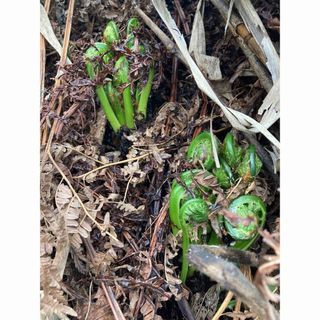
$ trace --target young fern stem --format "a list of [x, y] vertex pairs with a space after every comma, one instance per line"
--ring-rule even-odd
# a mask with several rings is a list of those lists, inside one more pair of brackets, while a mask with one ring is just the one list
[[[122, 127], [113, 111], [102, 85], [97, 85], [96, 89], [96, 93], [107, 118], [114, 132], [118, 132], [120, 129]], [[86, 67], [88, 75], [91, 80], [94, 80], [95, 76], [95, 72], [94, 70], [93, 63], [89, 61], [86, 62]]]
[[129, 80], [129, 64], [127, 58], [123, 56], [121, 56], [116, 62], [115, 67], [116, 71], [115, 78], [115, 84], [118, 85], [129, 84], [123, 91], [123, 99], [125, 118], [126, 123], [127, 127], [131, 129], [135, 128], [134, 115], [134, 111], [132, 102], [131, 97], [131, 92]]
[[131, 92], [130, 85], [124, 89], [123, 94], [123, 99], [125, 116], [126, 124], [129, 129], [133, 129], [135, 128], [134, 115], [134, 111], [131, 98]]
[[98, 97], [102, 107], [111, 126], [114, 131], [114, 132], [118, 132], [120, 130], [121, 126], [121, 125], [114, 113], [112, 108], [109, 102], [103, 87], [102, 85], [98, 85], [96, 89], [96, 93]]
[[145, 86], [140, 93], [138, 101], [138, 117], [140, 118], [142, 114], [143, 119], [144, 118], [146, 118], [147, 109], [148, 101], [151, 91], [152, 87], [152, 83], [154, 78], [154, 73], [155, 73], [153, 64], [150, 68], [147, 82]]
[[125, 117], [124, 112], [119, 99], [119, 94], [113, 86], [111, 82], [109, 82], [105, 88], [106, 93], [112, 107], [121, 126], [124, 126], [126, 122], [125, 121]]
[[[207, 203], [201, 197], [202, 192], [209, 191], [207, 187], [194, 183], [194, 177], [198, 174], [203, 174], [203, 171], [199, 170], [191, 170], [183, 173], [180, 177], [182, 184], [180, 184], [175, 180], [172, 185], [172, 190], [170, 194], [169, 207], [169, 212], [173, 233], [176, 234], [180, 229], [182, 232], [182, 261], [180, 278], [184, 284], [190, 270], [187, 258], [187, 256], [190, 240], [189, 230], [191, 230], [194, 225], [208, 221], [208, 215], [209, 211]], [[211, 175], [208, 171], [206, 175]], [[198, 239], [196, 243], [201, 243]], [[201, 236], [202, 232], [197, 234]]]

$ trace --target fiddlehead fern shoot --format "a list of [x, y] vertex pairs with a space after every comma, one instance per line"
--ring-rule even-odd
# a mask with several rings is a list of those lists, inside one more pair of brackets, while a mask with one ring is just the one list
[[[208, 218], [211, 205], [215, 203], [216, 198], [213, 194], [211, 189], [207, 186], [195, 183], [197, 175], [203, 172], [208, 176], [212, 173], [220, 187], [225, 190], [234, 186], [237, 180], [242, 179], [242, 183], [249, 183], [257, 176], [261, 169], [262, 163], [257, 154], [254, 146], [250, 145], [246, 150], [238, 145], [231, 133], [226, 134], [223, 144], [219, 145], [218, 138], [212, 139], [211, 134], [205, 131], [193, 139], [187, 150], [186, 158], [198, 169], [189, 170], [184, 172], [180, 175], [180, 181], [176, 180], [173, 181], [169, 201], [169, 212], [173, 233], [176, 235], [180, 229], [182, 232], [182, 263], [180, 277], [183, 282], [187, 280], [189, 267], [186, 255], [190, 242], [190, 230], [200, 223], [208, 223], [209, 237], [211, 244], [220, 244], [222, 240], [214, 232], [210, 227]], [[245, 250], [249, 248], [258, 236], [258, 229], [263, 227], [266, 217], [266, 207], [262, 200], [256, 195], [242, 195], [231, 202], [228, 208], [229, 215], [219, 215], [218, 219], [219, 223], [218, 225], [221, 229], [225, 228], [227, 232], [235, 241], [231, 244], [235, 248]], [[213, 157], [213, 150], [212, 141], [217, 141], [215, 146], [219, 151], [218, 155], [221, 167], [217, 168]]]
[[[137, 18], [130, 18], [127, 24], [126, 34], [123, 38], [117, 24], [113, 21], [109, 21], [103, 32], [103, 38], [104, 42], [96, 42], [95, 46], [91, 47], [86, 51], [85, 56], [86, 68], [89, 78], [94, 81], [99, 78], [99, 82], [105, 81], [96, 85], [96, 93], [100, 103], [112, 128], [115, 132], [119, 131], [121, 127], [126, 127], [130, 129], [136, 129], [135, 116], [140, 120], [146, 118], [148, 101], [151, 92], [155, 71], [154, 63], [152, 61], [149, 66], [147, 81], [142, 83], [132, 77], [132, 62], [143, 57], [146, 53], [146, 47], [139, 42], [138, 36], [140, 24]], [[105, 75], [104, 70], [115, 70], [114, 74]], [[124, 53], [123, 47], [127, 48]], [[144, 59], [144, 65], [146, 60]]]

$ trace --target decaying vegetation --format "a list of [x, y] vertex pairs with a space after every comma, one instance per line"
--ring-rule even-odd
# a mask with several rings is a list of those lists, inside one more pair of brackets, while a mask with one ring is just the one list
[[[41, 318], [49, 319], [279, 319], [279, 262], [280, 258], [279, 211], [279, 3], [275, 0], [260, 0], [162, 1], [83, 0], [79, 1], [44, 0], [41, 5], [41, 108], [40, 119], [41, 141], [41, 234]], [[223, 245], [210, 246], [203, 242], [190, 244], [184, 254], [193, 271], [181, 281], [182, 235], [172, 231], [172, 222], [169, 217], [172, 182], [184, 172], [194, 169], [194, 164], [187, 155], [188, 146], [202, 131], [223, 141], [230, 131], [243, 151], [252, 148], [261, 162], [257, 171], [244, 183], [238, 180], [215, 187], [217, 207], [210, 206], [209, 223], [211, 229], [217, 231]], [[84, 55], [87, 49], [102, 41], [103, 29], [112, 20], [118, 25], [120, 34], [125, 34], [128, 21], [135, 16], [141, 24], [132, 34], [147, 48], [145, 55], [125, 47], [127, 39], [113, 48], [115, 57], [125, 55], [130, 61], [129, 78], [117, 85], [119, 97], [128, 89], [135, 107], [134, 83], [142, 83], [141, 89], [147, 85], [150, 66], [154, 69], [152, 88], [141, 118], [137, 112], [133, 125], [123, 125], [114, 129], [107, 120], [96, 90], [112, 80], [117, 67], [100, 61], [99, 77], [88, 77]], [[224, 228], [219, 230], [216, 217], [220, 214], [232, 218], [227, 202], [244, 194], [254, 194], [266, 205], [266, 217], [246, 251], [229, 247], [232, 241]], [[209, 181], [200, 175], [201, 182], [211, 189], [215, 180]], [[212, 153], [214, 163], [219, 162], [218, 154]], [[242, 175], [234, 168], [236, 179]]]

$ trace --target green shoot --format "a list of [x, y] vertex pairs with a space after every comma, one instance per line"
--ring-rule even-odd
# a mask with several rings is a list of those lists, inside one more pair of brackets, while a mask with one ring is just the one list
[[139, 97], [138, 104], [138, 118], [140, 118], [142, 114], [143, 119], [144, 118], [146, 118], [147, 108], [148, 100], [151, 92], [152, 84], [154, 77], [154, 66], [151, 66], [150, 70], [149, 71], [148, 78], [147, 82], [145, 86], [142, 90]]
[[131, 93], [129, 78], [129, 64], [127, 58], [124, 56], [122, 56], [116, 61], [115, 66], [116, 72], [114, 76], [114, 81], [116, 85], [118, 85], [129, 84], [123, 91], [123, 100], [125, 116], [126, 123], [127, 127], [131, 129], [135, 128], [134, 117], [134, 111], [131, 98]]
[[[104, 89], [102, 85], [97, 85], [96, 89], [96, 93], [100, 102], [101, 105], [112, 128], [115, 132], [118, 132], [121, 126], [117, 118], [114, 113], [106, 95]], [[86, 69], [89, 76], [91, 80], [94, 80], [95, 76], [95, 74], [94, 59], [99, 56], [100, 56], [100, 53], [98, 49], [93, 47], [90, 47], [86, 52], [85, 56], [86, 60]]]

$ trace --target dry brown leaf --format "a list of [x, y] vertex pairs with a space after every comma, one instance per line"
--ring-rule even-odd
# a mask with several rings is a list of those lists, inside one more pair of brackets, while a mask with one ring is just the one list
[[140, 309], [141, 314], [143, 315], [143, 319], [146, 320], [153, 320], [155, 315], [155, 307], [153, 303], [152, 303], [147, 299], [146, 298], [145, 302]]
[[[55, 34], [53, 30], [49, 19], [47, 13], [42, 4], [40, 4], [40, 31], [43, 36], [58, 53], [61, 57], [62, 51], [62, 47]], [[69, 58], [67, 58], [67, 64], [71, 64], [71, 62]]]
[[55, 288], [51, 288], [50, 290], [46, 291], [41, 290], [40, 292], [41, 320], [56, 320], [57, 318], [63, 320], [69, 320], [68, 315], [76, 317], [78, 316], [75, 310], [67, 305], [67, 301], [63, 294], [62, 290]]
[[[82, 238], [88, 238], [90, 233], [92, 229], [92, 221], [85, 214], [77, 198], [73, 194], [69, 187], [61, 182], [57, 189], [55, 200], [59, 213], [64, 217], [66, 226], [67, 233], [69, 238], [70, 244], [74, 251], [75, 255], [78, 255], [78, 258], [84, 260], [83, 254], [82, 243]], [[97, 207], [99, 207], [99, 202], [98, 204], [94, 204], [88, 201], [84, 204], [92, 218], [95, 219], [97, 211]]]
[[142, 262], [142, 264], [140, 268], [139, 273], [142, 277], [144, 280], [148, 280], [152, 271], [152, 263], [150, 257], [148, 257], [148, 252], [141, 252], [141, 256], [143, 253], [144, 257], [140, 256], [138, 260]]
[[128, 317], [134, 317], [134, 314], [138, 300], [139, 300], [140, 290], [141, 289], [137, 289], [135, 290], [130, 290], [129, 293], [129, 308]]

